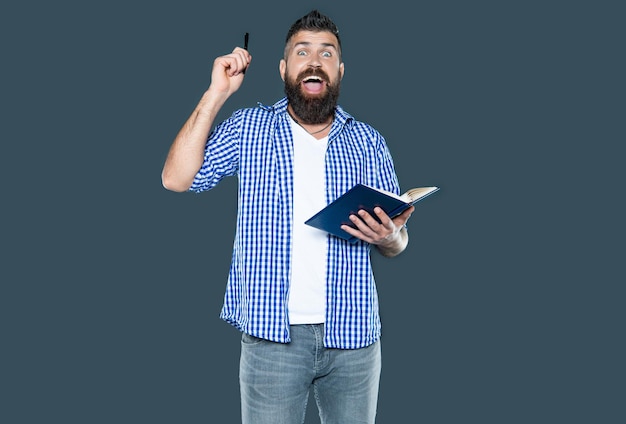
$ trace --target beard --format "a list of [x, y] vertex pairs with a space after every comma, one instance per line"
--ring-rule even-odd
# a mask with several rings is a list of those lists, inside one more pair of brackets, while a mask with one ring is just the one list
[[[289, 103], [300, 120], [306, 124], [321, 124], [327, 122], [329, 117], [333, 116], [337, 105], [340, 91], [340, 75], [337, 75], [336, 82], [331, 85], [329, 76], [321, 69], [309, 69], [302, 72], [293, 81], [287, 71], [285, 74], [285, 85], [284, 90]], [[322, 78], [326, 83], [326, 92], [320, 96], [308, 96], [303, 93], [299, 82], [309, 76], [316, 76]]]

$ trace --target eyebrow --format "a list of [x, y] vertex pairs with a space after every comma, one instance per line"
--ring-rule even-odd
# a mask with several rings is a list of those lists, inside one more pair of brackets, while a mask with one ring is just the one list
[[[293, 45], [293, 47], [294, 49], [298, 47], [299, 46], [311, 47], [313, 43], [309, 42], [299, 42]], [[324, 47], [330, 47], [337, 51], [338, 51], [337, 46], [333, 43], [319, 43]]]

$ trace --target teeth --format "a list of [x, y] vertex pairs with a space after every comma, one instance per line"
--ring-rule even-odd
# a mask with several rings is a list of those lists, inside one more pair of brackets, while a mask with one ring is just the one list
[[319, 78], [315, 77], [309, 77], [304, 79], [305, 82], [315, 82], [315, 81], [319, 82], [323, 81]]

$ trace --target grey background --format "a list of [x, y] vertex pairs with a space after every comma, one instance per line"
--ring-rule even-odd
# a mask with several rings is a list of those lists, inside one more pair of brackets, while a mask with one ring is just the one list
[[[378, 423], [624, 423], [623, 275], [624, 237], [620, 183], [624, 181], [619, 145], [624, 142], [623, 11], [617, 2], [499, 2], [493, 1], [403, 2], [392, 0], [369, 6], [338, 1], [298, 2], [37, 2], [1, 6], [2, 66], [2, 239], [0, 419], [5, 423], [162, 423], [239, 422], [238, 375], [239, 333], [218, 318], [228, 270], [236, 207], [236, 182], [232, 178], [204, 195], [169, 193], [160, 186], [160, 171], [171, 141], [207, 87], [213, 58], [228, 52], [249, 32], [253, 62], [240, 91], [230, 100], [222, 114], [260, 102], [271, 104], [283, 95], [277, 66], [290, 23], [315, 7], [333, 18], [341, 30], [346, 70], [340, 102], [348, 112], [376, 127], [388, 140], [403, 190], [418, 185], [439, 185], [443, 190], [419, 205], [410, 222], [411, 243], [405, 254], [390, 260], [374, 255], [381, 305], [384, 356]], [[312, 409], [306, 423], [318, 422]]]

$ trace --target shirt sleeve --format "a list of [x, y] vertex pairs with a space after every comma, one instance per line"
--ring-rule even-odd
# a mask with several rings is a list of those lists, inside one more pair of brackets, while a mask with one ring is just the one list
[[203, 164], [196, 175], [189, 190], [195, 192], [200, 192], [208, 190], [216, 186], [224, 177], [236, 175], [239, 168], [239, 152], [241, 120], [241, 111], [235, 111], [232, 116], [222, 122], [210, 133], [205, 147]]
[[378, 175], [379, 180], [377, 185], [381, 188], [399, 195], [400, 193], [400, 188], [392, 156], [388, 146], [383, 136], [376, 132], [377, 136], [377, 159], [379, 168]]

